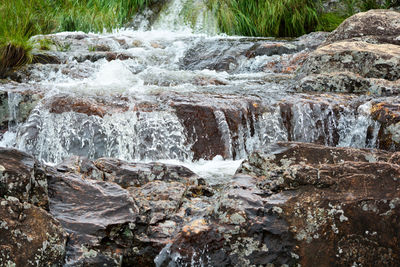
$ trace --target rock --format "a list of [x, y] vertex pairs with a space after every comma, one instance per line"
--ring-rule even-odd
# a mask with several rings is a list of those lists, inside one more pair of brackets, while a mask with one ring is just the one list
[[400, 91], [400, 80], [390, 81], [383, 79], [369, 78], [371, 79], [365, 78], [360, 75], [350, 72], [345, 71], [341, 72], [334, 72], [308, 75], [301, 80], [297, 89], [301, 91], [330, 92], [346, 93], [367, 94], [378, 95], [383, 96], [398, 95]]
[[123, 103], [123, 105], [121, 100], [119, 104], [111, 101], [107, 101], [107, 99], [98, 99], [92, 98], [78, 97], [71, 95], [61, 94], [52, 97], [45, 102], [44, 106], [52, 113], [60, 114], [66, 112], [73, 112], [85, 114], [89, 116], [97, 116], [102, 117], [108, 113], [123, 112], [128, 110], [128, 106]]
[[370, 44], [365, 42], [353, 41], [340, 41], [324, 46], [322, 46], [315, 50], [309, 57], [303, 66], [301, 70], [308, 74], [315, 74], [348, 71], [358, 74], [366, 78], [371, 78], [386, 79], [392, 81], [396, 80], [400, 78], [400, 68], [398, 67], [400, 63], [400, 46], [388, 44]]
[[396, 265], [400, 257], [398, 242], [399, 230], [397, 226], [400, 219], [398, 206], [400, 202], [400, 166], [395, 164], [397, 155], [384, 151], [360, 149], [327, 147], [313, 144], [283, 142], [266, 148], [265, 152], [255, 152], [244, 161], [229, 185], [221, 191], [209, 215], [186, 224], [178, 235], [164, 248], [156, 259], [159, 266], [171, 264], [188, 265], [201, 263], [205, 265], [220, 266], [283, 265], [300, 266], [362, 265], [367, 266], [376, 264], [389, 265]]
[[20, 202], [14, 197], [0, 197], [0, 266], [62, 266], [64, 262], [65, 248], [67, 237], [66, 233], [59, 223], [52, 216], [42, 209], [30, 204], [26, 202]]
[[[54, 171], [49, 173], [49, 183], [50, 211], [53, 216], [58, 219], [63, 226], [70, 234], [70, 239], [68, 243], [66, 259], [68, 265], [101, 264], [107, 264], [113, 262], [114, 267], [120, 260], [122, 252], [125, 248], [124, 244], [119, 244], [118, 237], [130, 229], [134, 229], [137, 215], [137, 207], [127, 191], [116, 184], [88, 179], [84, 179], [80, 174], [70, 173], [62, 173]], [[122, 232], [118, 231], [123, 228]]]
[[371, 117], [375, 120], [381, 125], [379, 130], [377, 140], [378, 138], [377, 145], [378, 148], [392, 151], [396, 151], [400, 150], [400, 137], [399, 133], [400, 127], [400, 101], [396, 98], [390, 98], [388, 99], [380, 100], [376, 100], [372, 101], [371, 106]]
[[393, 11], [372, 10], [367, 12], [354, 15], [346, 20], [333, 32], [328, 37], [324, 43], [311, 53], [300, 69], [297, 77], [298, 82], [295, 86], [297, 91], [322, 91], [356, 93], [366, 93], [380, 96], [395, 95], [399, 94], [399, 84], [400, 74], [399, 70], [400, 56], [400, 48], [398, 39], [398, 35], [400, 28], [400, 13]]
[[[211, 159], [218, 155], [228, 158], [236, 158], [240, 152], [240, 138], [247, 138], [241, 136], [240, 129], [250, 134], [249, 138], [254, 135], [255, 120], [262, 110], [259, 99], [250, 97], [240, 98], [233, 96], [221, 96], [217, 98], [203, 94], [197, 95], [193, 94], [189, 97], [181, 96], [169, 96], [170, 100], [170, 104], [175, 110], [178, 117], [186, 129], [189, 141], [193, 143], [192, 148], [194, 160], [202, 159]], [[228, 136], [230, 140], [227, 140]]]
[[400, 13], [395, 11], [378, 9], [376, 10], [372, 10], [356, 14], [347, 19], [334, 31], [329, 35], [324, 44], [325, 45], [344, 40], [360, 41], [364, 41], [375, 44], [387, 43], [391, 44], [400, 45], [399, 33], [400, 31]]
[[210, 205], [207, 199], [213, 195], [213, 190], [205, 185], [205, 181], [184, 167], [158, 163], [131, 163], [116, 159], [104, 158], [93, 161], [82, 158], [75, 157], [55, 167], [51, 175], [50, 184], [51, 212], [71, 234], [67, 252], [67, 263], [71, 265], [88, 264], [105, 264], [113, 266], [130, 266], [138, 264], [145, 266], [153, 266], [155, 258], [165, 245], [184, 225], [187, 221], [204, 213]]
[[52, 51], [45, 51], [39, 50], [41, 51], [36, 51], [32, 53], [33, 58], [32, 61], [33, 64], [39, 63], [42, 64], [58, 64], [65, 63], [63, 60], [58, 57], [57, 53], [56, 53]]
[[27, 202], [48, 210], [48, 198], [47, 177], [43, 166], [30, 155], [14, 149], [0, 148], [0, 197], [5, 197], [7, 196], [16, 198], [23, 202]]
[[193, 183], [197, 184], [199, 177], [194, 173], [188, 169], [182, 166], [158, 163], [131, 163], [120, 160], [108, 158], [101, 158], [93, 162], [96, 167], [101, 172], [100, 176], [99, 174], [92, 173], [92, 176], [96, 177], [97, 176], [105, 181], [113, 182], [118, 184], [124, 188], [142, 186], [151, 181], [155, 181], [157, 180], [167, 182], [176, 181], [185, 184], [190, 181]]
[[246, 55], [248, 58], [252, 58], [258, 56], [270, 56], [274, 55], [291, 54], [298, 52], [302, 49], [300, 48], [295, 45], [290, 43], [280, 42], [278, 43], [266, 42], [264, 43], [257, 43], [250, 48]]
[[24, 84], [24, 85], [12, 82], [8, 82], [8, 83], [4, 85], [0, 85], [0, 136], [9, 129], [9, 127], [15, 126], [16, 124], [23, 123], [29, 116], [32, 110], [36, 105], [42, 97], [40, 92], [39, 92], [31, 85]]
[[[324, 147], [310, 144], [292, 143], [279, 143], [264, 154], [256, 153], [250, 156], [248, 161], [244, 162], [237, 173], [258, 176], [257, 187], [273, 201], [274, 198], [280, 200], [274, 203], [275, 209], [281, 211], [279, 216], [288, 223], [288, 228], [296, 241], [296, 246], [292, 253], [298, 255], [298, 263], [305, 266], [313, 266], [328, 262], [347, 265], [355, 263], [365, 265], [380, 263], [390, 265], [398, 261], [400, 254], [397, 244], [398, 229], [395, 225], [399, 220], [399, 215], [396, 207], [400, 194], [398, 193], [400, 172], [400, 166], [395, 164], [387, 163], [391, 157], [391, 153], [381, 151]], [[315, 248], [324, 247], [323, 251]]]
[[195, 45], [187, 51], [180, 64], [182, 69], [189, 70], [200, 70], [207, 69], [221, 71], [233, 72], [239, 65], [238, 61], [240, 57], [245, 57], [247, 51], [253, 47], [253, 42], [249, 42], [238, 40], [224, 40], [211, 40], [202, 42]]

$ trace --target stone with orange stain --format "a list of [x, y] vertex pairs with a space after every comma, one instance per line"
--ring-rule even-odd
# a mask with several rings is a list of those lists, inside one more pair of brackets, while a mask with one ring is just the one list
[[210, 229], [210, 227], [207, 223], [205, 219], [197, 219], [184, 226], [182, 229], [182, 233], [185, 237], [186, 236], [196, 235], [204, 231], [206, 231]]

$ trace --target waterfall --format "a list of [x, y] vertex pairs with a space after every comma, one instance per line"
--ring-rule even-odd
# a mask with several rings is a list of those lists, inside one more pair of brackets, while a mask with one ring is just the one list
[[[369, 100], [360, 99], [358, 104], [352, 104], [342, 96], [333, 94], [325, 99], [292, 92], [290, 88], [294, 81], [293, 74], [284, 71], [291, 63], [308, 52], [307, 45], [293, 41], [218, 35], [216, 29], [216, 21], [201, 0], [176, 0], [168, 2], [160, 11], [158, 18], [148, 24], [148, 30], [135, 30], [131, 28], [103, 34], [61, 33], [48, 36], [65, 50], [51, 52], [61, 60], [62, 64], [34, 64], [21, 74], [20, 90], [8, 90], [8, 130], [2, 137], [1, 146], [12, 146], [31, 153], [40, 160], [54, 165], [73, 155], [83, 156], [93, 159], [101, 157], [112, 157], [132, 161], [164, 161], [183, 164], [208, 177], [210, 184], [230, 177], [235, 166], [250, 153], [276, 141], [290, 141], [313, 142], [330, 146], [376, 147], [380, 124], [371, 118]], [[24, 86], [28, 84], [36, 88], [34, 92], [41, 100], [28, 114], [26, 120], [19, 117], [21, 103], [30, 102], [24, 98]]]

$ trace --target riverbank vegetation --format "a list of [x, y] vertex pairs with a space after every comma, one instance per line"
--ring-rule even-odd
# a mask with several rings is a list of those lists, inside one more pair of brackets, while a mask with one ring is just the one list
[[111, 30], [122, 26], [129, 21], [134, 14], [145, 6], [151, 3], [152, 0], [47, 0], [0, 0], [0, 79], [9, 70], [16, 68], [30, 62], [32, 59], [30, 52], [34, 44], [29, 40], [33, 35], [65, 31], [103, 32], [105, 30]]
[[[0, 0], [0, 78], [9, 70], [24, 65], [32, 60], [31, 52], [33, 45], [30, 39], [33, 35], [65, 31], [101, 32], [124, 26], [132, 17], [138, 11], [157, 2], [157, 0], [23, 0]], [[347, 10], [344, 14], [324, 13], [322, 6], [322, 0], [267, 0], [263, 1], [251, 0], [203, 0], [205, 6], [216, 17], [220, 31], [232, 35], [287, 37], [295, 37], [315, 30], [328, 31], [333, 30], [347, 17], [360, 10], [364, 11], [373, 8], [387, 8], [397, 4], [398, 0], [385, 0], [382, 5], [381, 0], [344, 0]], [[191, 18], [187, 19], [193, 21], [195, 11], [183, 14]], [[360, 3], [358, 10], [354, 9], [356, 1]], [[186, 0], [192, 3], [196, 0]]]

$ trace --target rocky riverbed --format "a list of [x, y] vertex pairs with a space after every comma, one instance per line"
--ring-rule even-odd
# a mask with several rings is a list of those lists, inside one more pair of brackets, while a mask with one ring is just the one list
[[50, 50], [36, 49], [35, 63], [14, 73], [9, 79], [0, 83], [0, 159], [0, 266], [340, 266], [396, 266], [400, 260], [399, 238], [400, 188], [399, 80], [400, 76], [400, 16], [399, 12], [373, 10], [350, 17], [332, 33], [313, 33], [294, 40], [216, 36], [160, 31], [122, 31], [111, 34], [64, 33], [34, 37], [51, 41]]

